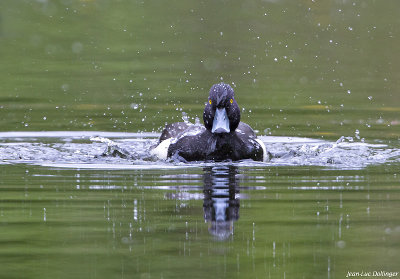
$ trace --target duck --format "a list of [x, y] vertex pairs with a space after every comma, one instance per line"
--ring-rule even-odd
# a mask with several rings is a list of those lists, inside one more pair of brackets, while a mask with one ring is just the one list
[[183, 122], [178, 122], [166, 125], [161, 134], [158, 144], [150, 153], [161, 159], [165, 160], [169, 158], [175, 161], [185, 162], [198, 161], [208, 162], [213, 161], [217, 162], [222, 161], [239, 161], [249, 159], [256, 161], [267, 161], [269, 155], [263, 142], [257, 138], [256, 134], [252, 128], [247, 124], [240, 121], [240, 109], [235, 97], [233, 88], [228, 84], [222, 82], [212, 86], [209, 92], [209, 96], [204, 108], [203, 117], [204, 126], [199, 123], [193, 124], [187, 121]]

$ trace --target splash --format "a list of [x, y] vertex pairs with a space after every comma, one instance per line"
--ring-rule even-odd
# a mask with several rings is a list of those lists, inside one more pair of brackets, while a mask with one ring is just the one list
[[[150, 151], [158, 142], [159, 133], [122, 133], [100, 132], [77, 132], [62, 131], [58, 132], [8, 132], [0, 133], [0, 164], [30, 164], [60, 168], [116, 169], [161, 169], [202, 167], [221, 163], [212, 163], [196, 162], [188, 164], [174, 162], [170, 160], [162, 161], [158, 160], [151, 155]], [[248, 160], [226, 163], [244, 167], [261, 166], [314, 166], [343, 169], [360, 169], [370, 165], [396, 163], [400, 162], [400, 147], [388, 142], [368, 142], [356, 136], [357, 137], [342, 137], [335, 141], [295, 137], [283, 137], [263, 136], [259, 137], [265, 144], [272, 157], [268, 162], [257, 162]]]

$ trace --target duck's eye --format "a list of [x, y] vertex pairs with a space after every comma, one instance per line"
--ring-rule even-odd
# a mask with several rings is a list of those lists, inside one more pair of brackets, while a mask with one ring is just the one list
[[209, 101], [210, 106], [212, 103], [211, 98]]
[[230, 99], [230, 103], [232, 104], [233, 103], [233, 99]]

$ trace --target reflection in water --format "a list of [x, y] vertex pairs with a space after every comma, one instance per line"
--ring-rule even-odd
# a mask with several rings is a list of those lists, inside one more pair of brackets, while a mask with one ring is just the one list
[[[399, 197], [399, 165], [386, 165], [368, 169], [363, 172], [300, 167], [250, 168], [217, 166], [176, 170], [113, 170], [107, 171], [58, 169], [33, 166], [5, 165], [0, 171], [0, 224], [3, 242], [0, 257], [2, 264], [0, 278], [20, 278], [29, 273], [41, 278], [60, 277], [75, 270], [77, 277], [92, 278], [99, 274], [109, 278], [185, 278], [196, 266], [197, 277], [205, 277], [212, 274], [219, 278], [273, 278], [344, 278], [349, 269], [368, 265], [394, 270], [398, 267], [399, 250], [397, 245], [400, 234], [398, 207]], [[241, 223], [234, 223], [238, 220], [239, 202], [240, 195]], [[45, 266], [62, 267], [54, 272]], [[39, 265], [32, 265], [32, 256]], [[203, 210], [207, 224], [203, 224]]]
[[239, 191], [238, 188], [238, 183], [236, 180], [237, 167], [224, 165], [225, 166], [217, 166], [204, 168], [204, 204], [203, 202], [204, 218], [209, 225], [209, 231], [217, 240], [224, 240], [229, 238], [233, 233], [234, 227], [233, 222], [239, 220], [239, 212], [240, 202], [237, 195]]

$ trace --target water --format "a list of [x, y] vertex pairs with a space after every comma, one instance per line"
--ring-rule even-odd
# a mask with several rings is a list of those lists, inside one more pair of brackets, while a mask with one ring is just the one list
[[161, 278], [184, 277], [196, 268], [196, 279], [211, 274], [216, 277], [327, 278], [344, 277], [348, 271], [373, 270], [397, 271], [399, 251], [396, 247], [400, 236], [398, 209], [400, 194], [400, 148], [383, 142], [367, 143], [355, 138], [340, 139], [334, 142], [316, 139], [287, 137], [261, 137], [271, 153], [284, 155], [267, 162], [242, 161], [238, 162], [185, 164], [155, 160], [147, 155], [160, 134], [148, 133], [74, 132], [0, 132], [1, 163], [0, 168], [2, 173], [0, 207], [3, 240], [1, 276], [27, 274], [31, 277], [123, 278], [128, 277]]
[[[165, 161], [151, 155], [151, 151], [158, 143], [159, 133], [134, 133], [69, 131], [59, 132], [0, 132], [0, 145], [2, 149], [0, 157], [3, 163], [16, 164], [22, 163], [53, 167], [93, 169], [165, 169], [212, 166], [219, 164], [197, 162], [193, 163], [181, 163], [170, 160]], [[294, 137], [259, 136], [266, 146], [273, 157], [265, 162], [257, 162], [250, 160], [239, 161], [230, 163], [240, 167], [303, 166], [317, 166], [326, 168], [349, 169], [362, 169], [369, 165], [386, 164], [396, 164], [400, 162], [400, 153], [399, 144], [380, 140], [372, 143], [368, 143], [356, 133], [354, 137], [341, 137], [335, 141]]]
[[[400, 125], [399, 45], [400, 7], [398, 1], [200, 1], [54, 0], [20, 1], [2, 0], [0, 6], [0, 278], [187, 278], [343, 278], [351, 272], [399, 272]], [[181, 163], [155, 160], [149, 153], [165, 123], [201, 118], [210, 85], [222, 81], [231, 84], [242, 113], [241, 119], [253, 127], [274, 157], [266, 162]]]

